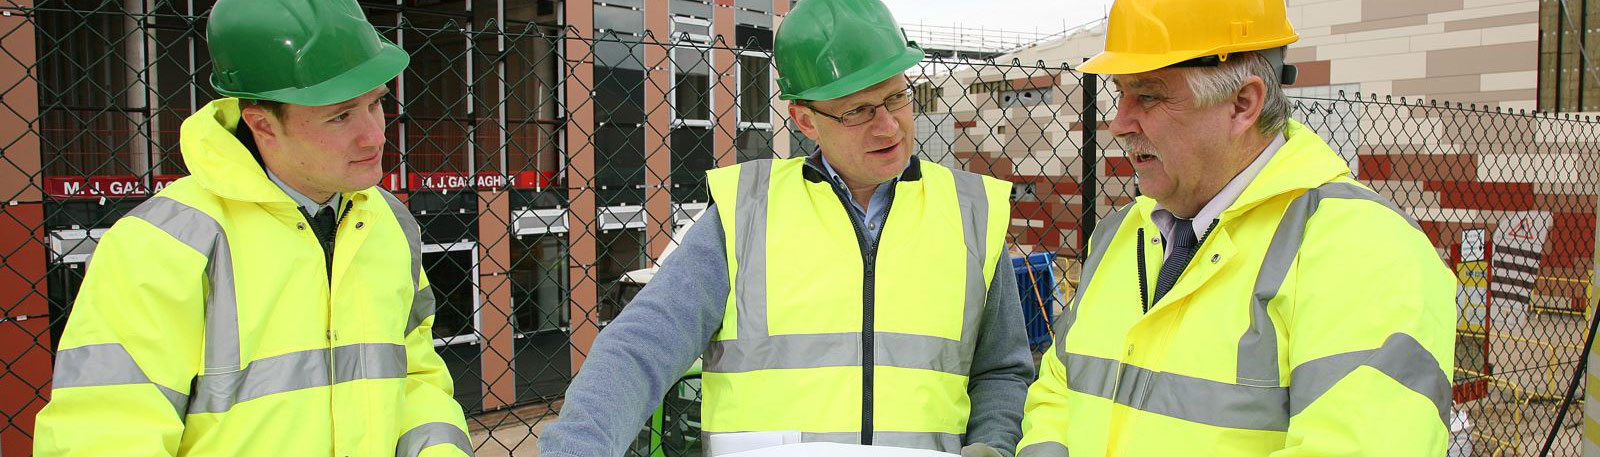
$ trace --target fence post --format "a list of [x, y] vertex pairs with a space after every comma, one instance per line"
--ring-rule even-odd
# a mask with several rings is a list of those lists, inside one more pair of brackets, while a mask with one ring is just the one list
[[566, 29], [564, 58], [570, 71], [564, 84], [563, 107], [568, 113], [564, 128], [567, 165], [565, 172], [569, 210], [568, 238], [569, 246], [569, 323], [571, 331], [571, 373], [575, 375], [580, 369], [598, 333], [599, 288], [594, 268], [598, 257], [597, 244], [598, 226], [595, 146], [593, 136], [595, 129], [595, 107], [592, 91], [595, 86], [593, 45], [594, 31], [594, 4], [590, 2], [569, 2], [564, 5]]
[[4, 376], [0, 378], [0, 419], [0, 455], [27, 455], [31, 449], [35, 415], [49, 397], [52, 356], [50, 326], [51, 319], [46, 290], [47, 255], [45, 237], [44, 196], [41, 185], [43, 164], [40, 153], [38, 85], [30, 71], [37, 63], [34, 15], [26, 14], [34, 5], [32, 0], [11, 2], [5, 9], [10, 14], [0, 17], [0, 45], [11, 57], [0, 62], [0, 76], [4, 109], [0, 115], [0, 136], [7, 145], [0, 153], [0, 258], [7, 267], [0, 274], [0, 358]]
[[[1600, 429], [1588, 422], [1600, 422], [1600, 419], [1591, 414], [1596, 405], [1600, 405], [1600, 392], [1593, 388], [1585, 389], [1582, 433], [1581, 457], [1600, 457], [1600, 438], [1594, 431]], [[1588, 293], [1585, 298], [1585, 317], [1592, 321], [1600, 317], [1600, 303], [1595, 300], [1600, 293], [1600, 274], [1590, 273]], [[1600, 364], [1587, 363], [1584, 381], [1587, 386], [1600, 381]], [[1600, 231], [1596, 231], [1596, 250], [1591, 258], [1595, 261], [1592, 265], [1600, 266]], [[1586, 360], [1594, 356], [1596, 349], [1592, 342], [1580, 353], [1580, 359]], [[1597, 223], [1600, 223], [1600, 213], [1596, 213]]]
[[1096, 208], [1098, 185], [1096, 171], [1098, 147], [1097, 142], [1098, 119], [1097, 102], [1098, 88], [1097, 90], [1098, 75], [1080, 73], [1080, 89], [1082, 93], [1082, 110], [1080, 114], [1082, 127], [1081, 154], [1081, 169], [1080, 190], [1081, 202], [1077, 257], [1080, 262], [1085, 259], [1090, 236], [1094, 231], [1097, 220]]
[[[644, 139], [645, 167], [645, 245], [651, 266], [659, 266], [675, 226], [672, 191], [671, 116], [671, 110], [656, 108], [647, 111]], [[644, 92], [645, 105], [652, 107], [668, 106], [668, 91], [673, 83], [671, 56], [673, 48], [671, 17], [667, 0], [647, 0], [644, 4], [643, 12], [647, 35], [661, 44], [646, 45], [644, 52], [646, 62]]]
[[712, 83], [715, 88], [711, 92], [714, 125], [713, 130], [713, 149], [717, 167], [732, 165], [738, 162], [737, 138], [739, 134], [738, 116], [740, 88], [736, 71], [739, 55], [733, 50], [739, 46], [736, 31], [736, 0], [714, 0], [710, 32], [713, 36], [711, 53]]

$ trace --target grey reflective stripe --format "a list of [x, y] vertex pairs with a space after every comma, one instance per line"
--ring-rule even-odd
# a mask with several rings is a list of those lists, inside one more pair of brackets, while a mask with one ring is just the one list
[[210, 373], [235, 371], [241, 365], [235, 284], [230, 251], [225, 232], [216, 220], [202, 211], [167, 197], [157, 196], [146, 201], [129, 212], [127, 216], [144, 220], [165, 232], [207, 258], [207, 274], [210, 286], [205, 301], [205, 372]]
[[52, 383], [54, 389], [139, 384], [150, 384], [157, 388], [173, 407], [180, 419], [185, 416], [188, 400], [186, 395], [151, 381], [122, 345], [115, 343], [102, 343], [57, 351]]
[[740, 167], [734, 229], [737, 266], [735, 292], [737, 311], [737, 340], [763, 339], [769, 336], [766, 320], [766, 265], [767, 261], [766, 250], [769, 186], [772, 160], [758, 160], [745, 163]]
[[[767, 324], [767, 259], [766, 254], [768, 201], [772, 160], [758, 160], [744, 163], [739, 170], [738, 199], [735, 205], [734, 235], [737, 270], [733, 292], [738, 313], [736, 339], [712, 341], [705, 354], [705, 371], [719, 373], [736, 373], [772, 369], [794, 369], [845, 366], [858, 366], [862, 363], [861, 334], [857, 332], [818, 334], [769, 335]], [[963, 332], [961, 341], [931, 336], [875, 332], [875, 365], [929, 370], [965, 376], [969, 374], [979, 321], [988, 296], [984, 274], [989, 204], [981, 176], [957, 171], [954, 176], [967, 250]]]
[[1323, 184], [1316, 189], [1321, 193], [1321, 198], [1353, 199], [1368, 200], [1381, 204], [1403, 218], [1414, 228], [1421, 230], [1420, 224], [1412, 217], [1401, 209], [1391, 200], [1383, 197], [1374, 191], [1353, 183], [1339, 182]]
[[1269, 244], [1255, 282], [1250, 310], [1250, 324], [1240, 338], [1236, 355], [1236, 377], [1239, 384], [1263, 386], [1276, 386], [1281, 385], [1276, 331], [1268, 311], [1269, 303], [1279, 292], [1303, 240], [1306, 224], [1315, 212], [1320, 201], [1320, 192], [1316, 189], [1311, 189], [1290, 203], [1280, 221]]
[[1288, 426], [1288, 389], [1280, 387], [1263, 387], [1233, 384], [1156, 371], [1097, 357], [1068, 353], [1069, 390], [1108, 399], [1137, 410], [1218, 427], [1267, 431], [1286, 431]]
[[409, 335], [428, 318], [434, 316], [436, 312], [436, 299], [434, 294], [432, 284], [417, 290], [414, 295], [412, 306], [408, 319], [407, 326], [402, 335]]
[[454, 425], [442, 422], [434, 422], [417, 426], [406, 432], [397, 440], [396, 457], [416, 457], [425, 449], [434, 445], [445, 444], [453, 445], [467, 456], [472, 456], [471, 443], [466, 433]]
[[[404, 378], [406, 374], [405, 348], [399, 344], [369, 343], [301, 351], [255, 360], [241, 370], [228, 373], [202, 375], [196, 381], [189, 412], [194, 414], [226, 412], [237, 404], [275, 394], [325, 386], [355, 380]], [[333, 370], [329, 369], [330, 356], [335, 366]]]
[[[873, 445], [933, 450], [950, 453], [960, 453], [965, 435], [933, 432], [893, 432], [875, 431], [872, 436]], [[801, 432], [801, 442], [826, 442], [850, 444], [861, 444], [861, 436], [859, 432], [833, 432], [823, 433]], [[711, 436], [743, 432], [702, 432], [702, 443], [711, 443]], [[714, 456], [720, 454], [714, 449], [708, 449], [707, 456]]]
[[960, 363], [956, 368], [956, 374], [966, 375], [970, 366], [976, 346], [979, 323], [987, 298], [987, 285], [984, 279], [984, 264], [987, 254], [988, 221], [989, 203], [982, 176], [959, 170], [952, 170], [961, 217], [964, 239], [967, 248], [963, 323], [961, 341], [970, 342], [960, 346]]
[[1378, 203], [1394, 211], [1414, 227], [1418, 224], [1392, 203], [1370, 190], [1351, 183], [1335, 182], [1314, 188], [1292, 201], [1284, 213], [1269, 245], [1254, 286], [1250, 325], [1240, 338], [1237, 355], [1237, 382], [1244, 385], [1274, 387], [1281, 386], [1281, 371], [1279, 367], [1277, 336], [1268, 311], [1269, 302], [1277, 296], [1304, 239], [1307, 224], [1318, 208], [1322, 200], [1327, 198], [1368, 200]]
[[404, 345], [385, 343], [366, 343], [332, 347], [332, 355], [334, 363], [333, 379], [336, 384], [355, 380], [372, 379], [404, 378], [407, 373], [406, 351]]
[[[1372, 366], [1432, 400], [1439, 407], [1441, 420], [1447, 417], [1451, 398], [1449, 380], [1431, 354], [1407, 335], [1391, 336], [1382, 348], [1332, 356], [1303, 364], [1292, 371], [1292, 387], [1281, 387], [1276, 331], [1267, 310], [1271, 299], [1277, 295], [1299, 251], [1309, 221], [1324, 198], [1355, 199], [1374, 201], [1396, 212], [1417, 228], [1417, 223], [1375, 192], [1350, 183], [1329, 183], [1308, 191], [1289, 204], [1271, 241], [1255, 285], [1250, 326], [1239, 341], [1236, 384], [1150, 370], [1114, 360], [1066, 352], [1063, 344], [1057, 344], [1057, 354], [1066, 368], [1069, 390], [1108, 399], [1138, 410], [1219, 427], [1269, 431], [1286, 431], [1291, 414], [1299, 412], [1350, 372], [1360, 366]], [[1120, 225], [1124, 211], [1110, 217], [1096, 230], [1093, 247], [1082, 271], [1084, 275], [1071, 305], [1079, 303], [1111, 235], [1101, 231]], [[1078, 309], [1070, 306], [1063, 315], [1056, 334], [1063, 339]]]
[[1092, 278], [1112, 240], [1126, 216], [1132, 212], [1134, 205], [1129, 204], [1100, 222], [1093, 234], [1089, 255], [1080, 271], [1081, 278], [1073, 297], [1057, 320], [1054, 332], [1056, 355], [1064, 363], [1068, 362], [1064, 342], [1076, 318], [1078, 307]]
[[1267, 431], [1286, 431], [1288, 426], [1288, 390], [1281, 387], [1262, 387], [1227, 383], [1163, 372], [1158, 372], [1131, 365], [1122, 365], [1115, 401], [1134, 409], [1219, 427]]
[[[860, 351], [862, 335], [858, 332], [845, 333], [784, 335], [754, 340], [737, 339], [712, 342], [706, 354], [705, 365], [709, 371], [729, 373], [773, 369], [791, 369], [848, 366], [860, 366], [862, 362]], [[929, 370], [966, 376], [970, 365], [970, 357], [961, 342], [932, 336], [875, 332], [875, 365]]]
[[1397, 333], [1390, 336], [1380, 348], [1331, 355], [1306, 362], [1293, 369], [1291, 376], [1290, 415], [1297, 415], [1349, 374], [1361, 366], [1372, 367], [1409, 389], [1422, 395], [1433, 402], [1442, 423], [1448, 424], [1452, 398], [1450, 379], [1440, 367], [1436, 358], [1414, 338], [1407, 334]]
[[420, 227], [403, 202], [386, 190], [377, 189], [389, 205], [392, 212], [402, 230], [410, 248], [414, 295], [412, 306], [403, 335], [408, 335], [415, 329], [428, 317], [434, 315], [436, 303], [430, 287], [426, 288], [419, 287], [421, 279], [422, 267], [422, 260]]
[[1067, 374], [1068, 388], [1074, 391], [1110, 399], [1116, 390], [1119, 361], [1073, 353], [1068, 353], [1066, 358], [1063, 362]]
[[1016, 455], [1018, 457], [1069, 457], [1068, 449], [1062, 443], [1054, 442], [1042, 442], [1032, 444], [1021, 449]]

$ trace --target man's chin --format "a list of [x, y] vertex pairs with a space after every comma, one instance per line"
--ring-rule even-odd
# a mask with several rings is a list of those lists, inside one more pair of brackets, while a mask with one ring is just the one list
[[365, 190], [371, 188], [380, 184], [383, 178], [383, 174], [379, 173], [374, 176], [363, 176], [351, 179], [346, 181], [343, 186], [345, 189], [340, 190], [340, 192], [353, 192]]
[[909, 154], [904, 156], [894, 157], [886, 157], [882, 159], [888, 163], [884, 167], [888, 169], [892, 169], [897, 173], [905, 168], [910, 158]]

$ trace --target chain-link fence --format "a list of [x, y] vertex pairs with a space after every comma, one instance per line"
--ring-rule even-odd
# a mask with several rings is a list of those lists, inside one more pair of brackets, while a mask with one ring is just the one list
[[[706, 169], [748, 160], [809, 154], [816, 147], [787, 124], [787, 105], [775, 96], [770, 27], [719, 27], [697, 15], [674, 16], [668, 24], [604, 27], [622, 20], [597, 13], [594, 30], [558, 27], [559, 3], [543, 0], [497, 10], [492, 21], [427, 1], [368, 6], [369, 19], [413, 57], [384, 106], [391, 119], [382, 186], [402, 197], [423, 226], [424, 264], [439, 296], [435, 346], [450, 367], [478, 455], [534, 455], [541, 430], [557, 418], [562, 394], [597, 333], [638, 290], [675, 233], [707, 205]], [[1326, 138], [1360, 178], [1412, 214], [1462, 280], [1452, 450], [1473, 455], [1533, 455], [1550, 429], [1582, 350], [1588, 284], [1593, 274], [1600, 122], [1588, 118], [1548, 116], [1345, 94], [1336, 87], [1291, 88], [1295, 117]], [[176, 133], [183, 119], [213, 98], [204, 37], [206, 2], [44, 0], [0, 8], [0, 199], [0, 422], [0, 455], [28, 455], [34, 416], [49, 398], [52, 356], [96, 242], [107, 227], [158, 189], [187, 173]], [[1132, 200], [1136, 192], [1132, 168], [1107, 126], [1115, 114], [1115, 93], [1102, 81], [1062, 68], [1017, 63], [931, 59], [912, 71], [919, 153], [925, 159], [1015, 182], [1011, 238], [1029, 329], [1038, 349], [1050, 341], [1044, 320], [1072, 293], [1084, 238], [1099, 217]], [[674, 387], [631, 451], [639, 455], [698, 455], [698, 380], [691, 374]], [[1560, 429], [1552, 455], [1579, 456], [1585, 420], [1580, 397]]]

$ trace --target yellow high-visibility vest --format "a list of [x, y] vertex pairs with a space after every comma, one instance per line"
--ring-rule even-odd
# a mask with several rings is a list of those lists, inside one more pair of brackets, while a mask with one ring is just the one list
[[706, 353], [703, 377], [703, 430], [708, 434], [757, 431], [799, 431], [803, 440], [875, 444], [959, 452], [969, 416], [968, 375], [988, 287], [1001, 258], [1010, 217], [1008, 182], [913, 159], [892, 190], [892, 201], [878, 241], [871, 242], [844, 206], [842, 193], [827, 181], [819, 164], [796, 159], [752, 161], [711, 171], [708, 180], [727, 244], [730, 289], [724, 321]]

